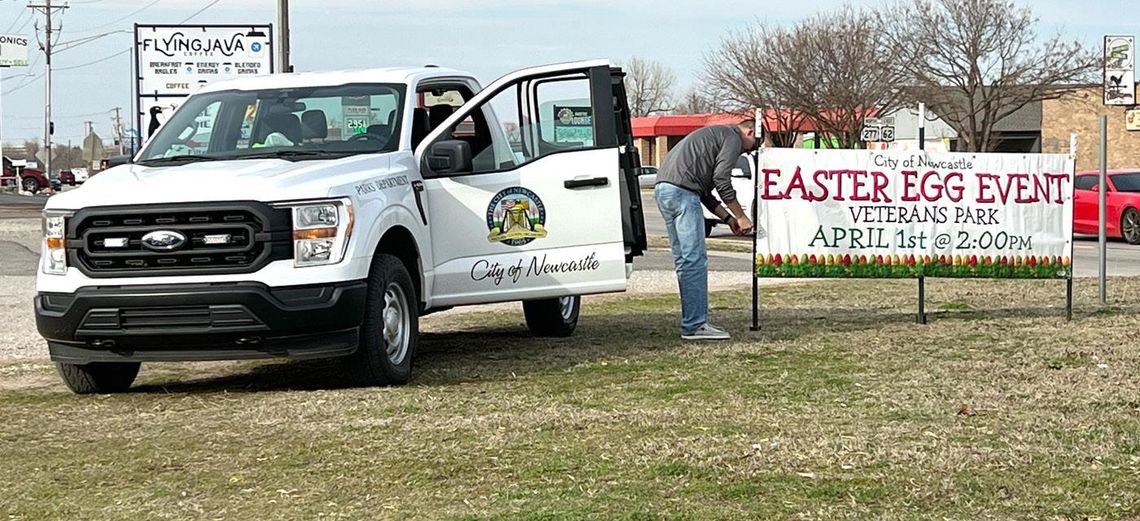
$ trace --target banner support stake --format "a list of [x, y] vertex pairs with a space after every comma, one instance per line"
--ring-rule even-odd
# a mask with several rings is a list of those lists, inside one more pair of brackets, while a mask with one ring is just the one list
[[917, 324], [927, 324], [927, 318], [925, 310], [925, 276], [921, 274], [918, 278], [918, 305]]
[[1073, 280], [1071, 272], [1067, 278], [1066, 313], [1067, 321], [1071, 322], [1073, 314]]
[[756, 109], [754, 116], [754, 135], [759, 142], [757, 149], [754, 154], [753, 169], [753, 188], [754, 200], [751, 210], [751, 219], [753, 223], [752, 246], [752, 323], [749, 331], [756, 332], [761, 330], [759, 319], [759, 302], [757, 260], [757, 233], [758, 225], [757, 221], [759, 200], [758, 196], [759, 178], [759, 160], [760, 150], [763, 145], [763, 109]]
[[[927, 319], [925, 309], [925, 275], [919, 275], [918, 280], [918, 305], [917, 324], [927, 324]], [[925, 110], [925, 104], [920, 102], [918, 109], [918, 147], [920, 151], [925, 151], [925, 123], [926, 119]]]

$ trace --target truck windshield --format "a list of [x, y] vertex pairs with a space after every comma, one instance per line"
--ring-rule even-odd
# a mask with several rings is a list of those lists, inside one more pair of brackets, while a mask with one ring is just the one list
[[341, 157], [358, 154], [394, 151], [399, 147], [400, 114], [405, 92], [401, 84], [350, 84], [341, 86], [274, 89], [255, 91], [223, 91], [193, 95], [164, 122], [162, 110], [152, 110], [145, 115], [149, 126], [161, 125], [149, 140], [141, 155], [141, 162], [145, 164], [274, 157], [292, 161]]

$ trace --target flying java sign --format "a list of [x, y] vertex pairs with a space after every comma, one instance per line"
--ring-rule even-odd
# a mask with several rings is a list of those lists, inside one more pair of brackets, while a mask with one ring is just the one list
[[271, 28], [266, 26], [136, 26], [136, 54], [138, 62], [139, 81], [138, 92], [140, 96], [186, 96], [203, 84], [218, 80], [246, 75], [265, 74], [272, 72], [272, 56], [270, 40]]
[[1073, 159], [1061, 154], [974, 154], [889, 151], [768, 149], [761, 151], [757, 195], [757, 277], [857, 277], [878, 278], [907, 277], [1064, 278], [1071, 276], [1073, 199]]

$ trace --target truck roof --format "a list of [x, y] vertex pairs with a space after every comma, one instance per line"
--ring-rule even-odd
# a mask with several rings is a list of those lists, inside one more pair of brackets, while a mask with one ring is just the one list
[[255, 90], [320, 86], [332, 86], [356, 83], [414, 83], [424, 79], [438, 77], [474, 77], [470, 74], [459, 70], [432, 66], [400, 67], [351, 70], [339, 70], [260, 75], [213, 82], [203, 87], [196, 92], [214, 92], [228, 90]]

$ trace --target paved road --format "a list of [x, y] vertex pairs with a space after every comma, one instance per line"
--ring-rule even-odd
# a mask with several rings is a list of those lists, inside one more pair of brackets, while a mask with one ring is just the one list
[[[1140, 276], [1140, 245], [1130, 245], [1118, 240], [1109, 240], [1107, 248], [1107, 268], [1109, 276]], [[1074, 252], [1074, 263], [1076, 277], [1096, 277], [1098, 273], [1098, 256], [1097, 251], [1098, 243], [1096, 237], [1079, 236], [1075, 239]], [[662, 237], [666, 235], [664, 224], [651, 192], [642, 190], [643, 207], [646, 219], [646, 231], [650, 237]], [[742, 260], [730, 260], [722, 256], [710, 257], [710, 265], [712, 269], [729, 269], [725, 266], [737, 266], [741, 262], [745, 263], [744, 271], [751, 268], [746, 254]], [[716, 237], [745, 241], [748, 240], [734, 237], [726, 226], [718, 226], [712, 235]]]
[[36, 217], [46, 202], [47, 196], [25, 196], [8, 193], [0, 193], [0, 219], [7, 218], [32, 217]]

